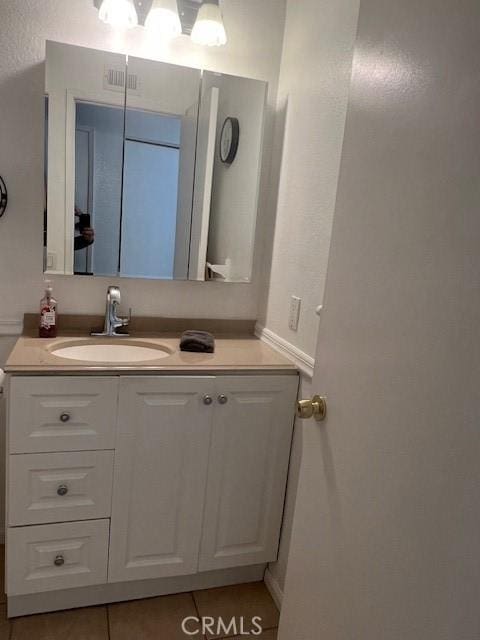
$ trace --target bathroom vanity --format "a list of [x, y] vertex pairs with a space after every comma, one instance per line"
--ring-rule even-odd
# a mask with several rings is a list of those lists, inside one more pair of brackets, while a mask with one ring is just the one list
[[114, 344], [158, 350], [162, 357], [143, 361], [110, 363], [61, 357], [61, 348], [84, 358], [96, 348], [112, 344], [112, 340], [75, 335], [45, 341], [23, 335], [18, 341], [8, 361], [7, 510], [7, 591], [9, 616], [151, 596], [262, 579], [266, 563], [276, 559], [282, 517], [298, 381], [296, 367], [253, 336], [217, 337], [215, 355], [178, 352], [178, 334], [120, 338]]

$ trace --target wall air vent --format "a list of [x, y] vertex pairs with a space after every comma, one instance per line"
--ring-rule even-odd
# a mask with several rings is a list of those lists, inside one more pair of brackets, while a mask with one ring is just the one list
[[138, 76], [135, 74], [128, 74], [127, 79], [127, 90], [130, 91], [137, 92], [138, 90]]
[[120, 68], [106, 68], [104, 76], [104, 89], [112, 91], [120, 92], [124, 92], [125, 86], [125, 77], [126, 71], [124, 67]]
[[[125, 91], [125, 83], [126, 69], [123, 67], [113, 68], [115, 67], [106, 67], [104, 75], [104, 81], [103, 86], [105, 90], [113, 91], [121, 93]], [[139, 95], [139, 80], [138, 75], [129, 73], [127, 76], [127, 90], [132, 93]]]

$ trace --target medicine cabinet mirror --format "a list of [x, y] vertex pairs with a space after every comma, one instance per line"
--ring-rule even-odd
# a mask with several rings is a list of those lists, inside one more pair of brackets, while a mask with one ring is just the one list
[[45, 272], [55, 274], [234, 282], [248, 282], [251, 278], [262, 152], [264, 117], [267, 87], [265, 82], [47, 41], [45, 117], [45, 172], [46, 194], [45, 229]]

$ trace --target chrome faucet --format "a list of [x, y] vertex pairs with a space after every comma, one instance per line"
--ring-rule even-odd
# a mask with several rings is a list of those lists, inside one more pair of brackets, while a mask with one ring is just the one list
[[128, 326], [131, 319], [131, 310], [128, 318], [117, 317], [117, 308], [119, 307], [121, 300], [120, 288], [116, 286], [110, 286], [107, 291], [106, 302], [106, 309], [104, 325], [104, 331], [99, 333], [92, 332], [91, 336], [102, 336], [117, 337], [128, 336], [128, 334], [119, 334], [116, 330], [121, 327]]

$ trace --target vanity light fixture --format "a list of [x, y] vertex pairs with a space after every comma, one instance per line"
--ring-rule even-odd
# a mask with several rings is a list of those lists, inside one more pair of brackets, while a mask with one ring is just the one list
[[198, 12], [197, 18], [192, 30], [191, 37], [193, 42], [201, 45], [210, 46], [222, 46], [226, 44], [227, 38], [222, 15], [219, 4], [219, 0], [205, 0], [202, 4]]
[[190, 35], [193, 42], [206, 46], [221, 46], [226, 44], [227, 37], [219, 0], [93, 0], [93, 4], [99, 11], [99, 16], [101, 20], [115, 27], [124, 29], [134, 27], [138, 25], [143, 26], [161, 38], [172, 39], [180, 35]]
[[145, 27], [151, 31], [157, 33], [158, 35], [169, 39], [177, 37], [182, 33], [182, 27], [178, 11], [177, 0], [153, 0], [152, 6], [145, 20]]
[[111, 25], [116, 28], [127, 29], [137, 26], [138, 22], [137, 12], [133, 0], [103, 0], [99, 10], [99, 18], [104, 22]]

